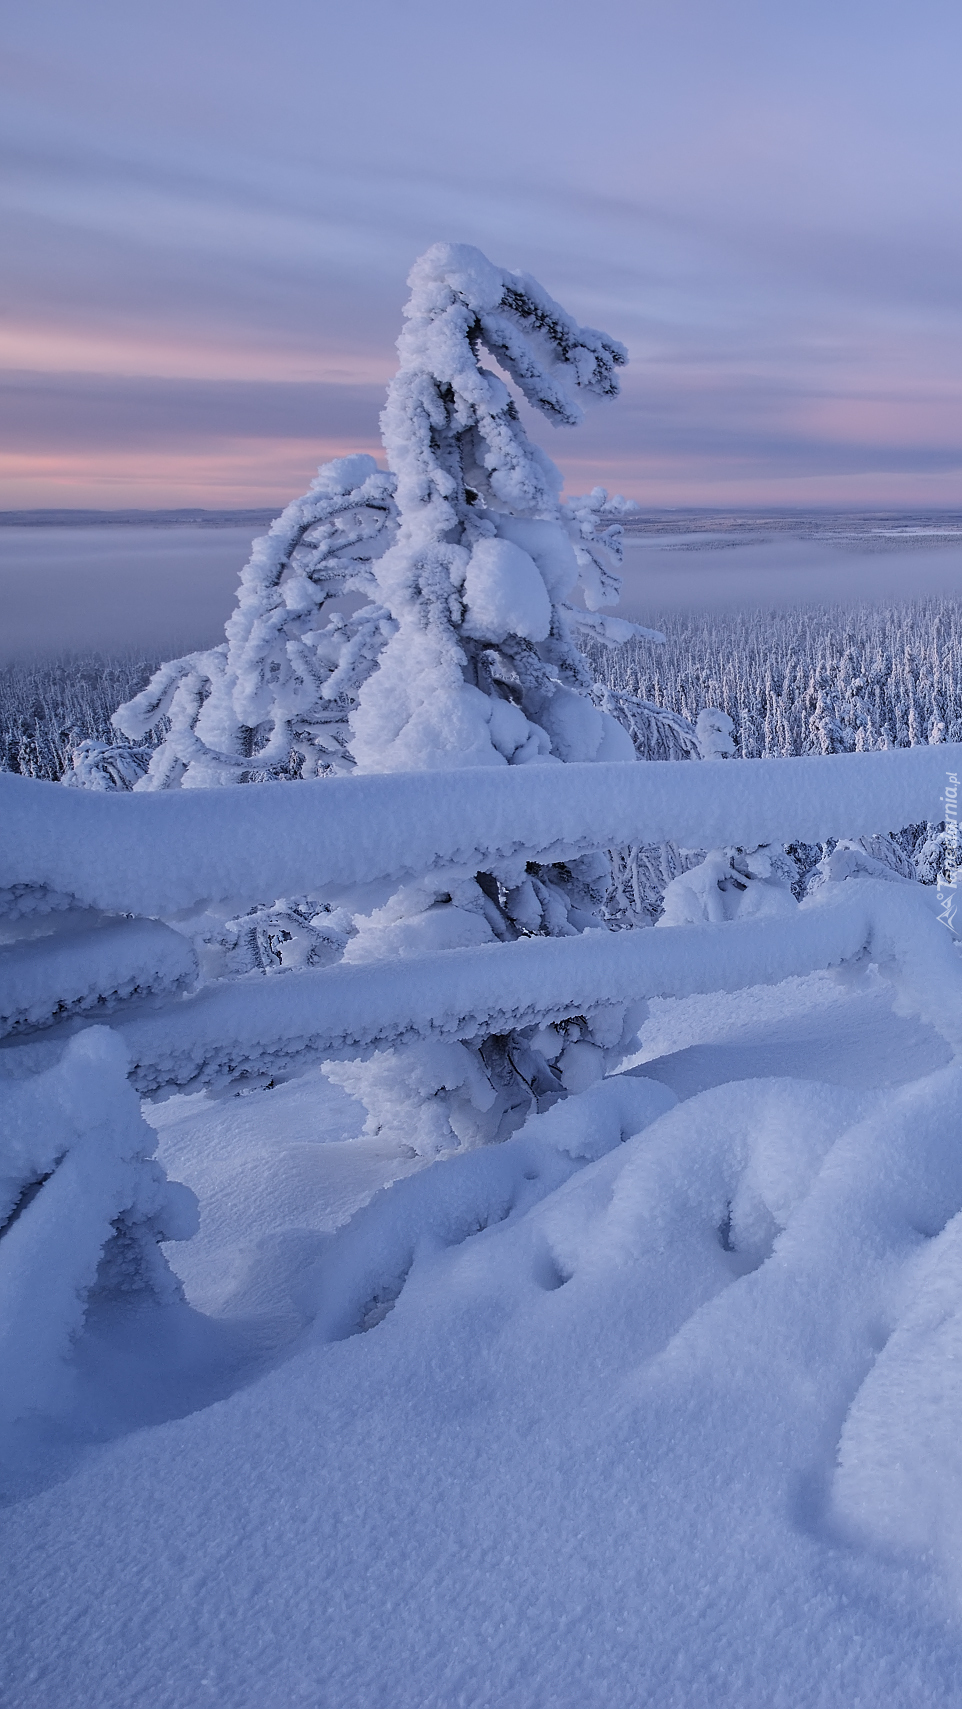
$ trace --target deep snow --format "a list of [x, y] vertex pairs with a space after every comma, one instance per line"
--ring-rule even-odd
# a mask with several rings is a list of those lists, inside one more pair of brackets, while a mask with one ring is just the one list
[[956, 1434], [962, 1074], [931, 1027], [893, 1014], [889, 987], [873, 972], [847, 982], [824, 973], [740, 993], [654, 1002], [632, 1071], [536, 1118], [513, 1140], [431, 1165], [357, 1136], [363, 1113], [316, 1072], [275, 1090], [219, 1100], [200, 1094], [152, 1109], [162, 1163], [200, 1197], [201, 1234], [167, 1253], [188, 1287], [181, 1320], [134, 1307], [92, 1319], [80, 1345], [76, 1414], [55, 1439], [8, 1448], [4, 1691], [17, 1709], [295, 1705], [609, 1707], [946, 1704], [962, 1687], [962, 1498]]

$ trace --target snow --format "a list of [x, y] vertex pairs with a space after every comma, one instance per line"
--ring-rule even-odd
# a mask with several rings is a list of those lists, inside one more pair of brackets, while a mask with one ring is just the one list
[[[764, 849], [736, 855], [747, 882], [728, 918], [711, 925], [689, 873], [691, 924], [496, 943], [460, 850], [512, 856], [511, 918], [540, 915], [518, 846], [575, 848], [664, 821], [720, 829], [842, 823], [848, 833], [914, 818], [925, 793], [942, 794], [951, 748], [796, 761], [542, 766], [442, 773], [122, 796], [4, 779], [8, 961], [33, 1022], [50, 1018], [50, 997], [113, 1001], [131, 968], [188, 978], [189, 941], [159, 920], [100, 921], [67, 904], [186, 906], [263, 881], [268, 895], [340, 880], [383, 887], [339, 963], [126, 1000], [106, 1030], [68, 1022], [8, 1039], [0, 1055], [7, 1203], [21, 1212], [0, 1239], [6, 1383], [0, 1449], [5, 1520], [5, 1688], [11, 1701], [54, 1709], [348, 1704], [583, 1709], [708, 1702], [737, 1709], [953, 1701], [962, 1669], [962, 1497], [954, 1418], [959, 1262], [962, 993], [958, 952], [928, 892], [848, 840], [809, 899], [797, 906]], [[506, 1140], [444, 1156], [453, 1104], [494, 1096], [464, 1041], [526, 1027], [570, 1094]], [[166, 1182], [126, 1075], [141, 1092], [215, 1086], [148, 1107]], [[200, 1232], [164, 1253], [156, 1238], [190, 1233], [192, 1194], [200, 1201]], [[382, 1112], [370, 1089], [382, 1067], [390, 1083]]]
[[128, 1062], [120, 1041], [105, 1028], [92, 1028], [69, 1043], [58, 1066], [18, 1086], [0, 1086], [3, 1146], [0, 1156], [0, 1281], [4, 1303], [0, 1348], [4, 1381], [0, 1399], [0, 1422], [55, 1408], [69, 1392], [71, 1371], [64, 1357], [83, 1322], [87, 1293], [94, 1286], [103, 1257], [118, 1273], [113, 1280], [123, 1289], [144, 1288], [170, 1296], [177, 1288], [156, 1248], [157, 1240], [188, 1238], [196, 1229], [195, 1200], [186, 1187], [168, 1183], [161, 1167], [150, 1160], [156, 1139], [142, 1119], [127, 1078]]
[[72, 790], [0, 773], [0, 891], [38, 883], [94, 907], [166, 916], [214, 899], [292, 895], [332, 886], [404, 879], [444, 867], [479, 868], [519, 856], [555, 861], [604, 846], [673, 841], [692, 849], [851, 838], [940, 817], [947, 776], [962, 769], [962, 744], [933, 744], [909, 749], [692, 766], [597, 764], [482, 768], [459, 772], [331, 778], [285, 787], [266, 783], [228, 790], [173, 791], [144, 796]]
[[[863, 879], [825, 887], [786, 920], [781, 916], [728, 923], [723, 931], [705, 924], [632, 932], [591, 931], [568, 938], [535, 938], [409, 955], [395, 942], [395, 959], [302, 969], [295, 978], [265, 981], [258, 975], [202, 987], [195, 995], [167, 1004], [128, 1008], [115, 1025], [131, 1057], [133, 1082], [144, 1095], [285, 1076], [324, 1058], [362, 1058], [375, 1049], [417, 1043], [446, 1044], [587, 1016], [601, 1046], [619, 1056], [628, 1014], [640, 999], [737, 989], [843, 964], [876, 961], [895, 980], [906, 1012], [924, 1017], [954, 1046], [962, 1040], [958, 961], [951, 941], [918, 889]], [[0, 1055], [0, 1069], [21, 1073], [48, 1059], [54, 1042], [15, 1044]]]
[[[822, 975], [733, 999], [694, 997], [657, 1006], [643, 1043], [732, 1037], [731, 1018], [755, 1046], [754, 1076], [677, 1102], [649, 1078], [613, 1081], [532, 1121], [516, 1139], [429, 1167], [356, 1137], [356, 1117], [314, 1077], [244, 1099], [175, 1099], [156, 1113], [164, 1161], [202, 1196], [202, 1233], [175, 1253], [194, 1310], [210, 1311], [243, 1345], [215, 1400], [140, 1427], [111, 1425], [30, 1470], [13, 1460], [4, 1557], [15, 1570], [5, 1596], [10, 1700], [60, 1706], [330, 1704], [565, 1706], [716, 1703], [733, 1709], [953, 1701], [960, 1673], [956, 1451], [948, 1416], [932, 1401], [952, 1382], [951, 1345], [961, 1180], [954, 1136], [962, 1111], [960, 1070], [932, 1065], [924, 1037], [889, 1013], [889, 1061], [909, 1082], [881, 1092], [766, 1072], [767, 1039], [790, 1027], [821, 1034], [850, 1065], [867, 1055], [870, 1083], [885, 988], [829, 985]], [[273, 1357], [254, 1370], [254, 1348], [267, 1342]]]
[[[150, 751], [91, 741], [76, 750], [71, 789], [0, 777], [0, 1287], [0, 1502], [7, 1507], [4, 1686], [12, 1703], [58, 1709], [383, 1705], [396, 1709], [603, 1709], [953, 1703], [962, 1680], [962, 1463], [957, 1442], [962, 1310], [962, 984], [950, 878], [922, 887], [907, 848], [922, 846], [928, 876], [962, 754], [939, 686], [939, 717], [920, 725], [913, 660], [906, 739], [931, 745], [794, 760], [736, 760], [733, 720], [715, 707], [665, 714], [616, 663], [595, 683], [575, 637], [627, 652], [660, 637], [599, 613], [619, 597], [623, 523], [645, 521], [602, 488], [560, 504], [560, 474], [528, 436], [502, 373], [553, 423], [576, 424], [584, 398], [614, 398], [625, 349], [572, 319], [529, 276], [494, 267], [477, 249], [440, 244], [416, 262], [383, 428], [393, 474], [358, 456], [327, 465], [254, 546], [223, 645], [166, 663], [114, 721]], [[825, 685], [810, 697], [810, 740], [847, 745]], [[859, 701], [855, 746], [876, 749], [888, 730]]]
[[546, 640], [551, 624], [551, 602], [543, 579], [533, 558], [507, 539], [483, 538], [474, 546], [465, 570], [463, 590], [466, 605], [465, 632], [474, 638], [499, 642], [512, 632], [531, 641]]
[[374, 665], [391, 628], [386, 610], [368, 603], [347, 617], [342, 610], [315, 627], [326, 604], [345, 594], [371, 593], [374, 585], [370, 564], [395, 532], [394, 481], [365, 454], [323, 464], [305, 496], [291, 502], [255, 545], [240, 578], [237, 607], [225, 627], [226, 641], [220, 647], [164, 663], [142, 692], [116, 710], [112, 723], [119, 732], [140, 740], [165, 717], [169, 724], [146, 774], [132, 785], [139, 791], [217, 786], [291, 774], [308, 777], [346, 768], [347, 715], [355, 703], [357, 687]]
[[188, 940], [158, 920], [99, 919], [86, 910], [59, 910], [39, 917], [49, 930], [43, 935], [0, 945], [0, 1037], [54, 1023], [69, 1015], [98, 1011], [102, 1015], [128, 1000], [150, 994], [171, 994], [196, 983], [197, 962]]

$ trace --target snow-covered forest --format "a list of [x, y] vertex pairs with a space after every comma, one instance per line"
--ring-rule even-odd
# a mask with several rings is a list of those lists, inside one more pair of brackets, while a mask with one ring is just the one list
[[73, 752], [83, 741], [111, 742], [111, 720], [117, 705], [140, 691], [161, 661], [156, 658], [91, 654], [35, 660], [22, 659], [0, 664], [0, 770], [57, 782], [71, 769]]
[[962, 733], [962, 623], [957, 602], [617, 617], [624, 535], [640, 512], [606, 488], [563, 499], [560, 473], [524, 427], [518, 396], [548, 423], [578, 426], [585, 402], [613, 406], [628, 353], [616, 339], [578, 323], [534, 281], [460, 245], [436, 245], [417, 261], [382, 424], [387, 470], [366, 453], [332, 459], [253, 545], [222, 640], [172, 659], [7, 667], [0, 805], [0, 1488], [9, 1512], [11, 1663], [16, 1709], [358, 1704], [358, 1709], [613, 1709], [948, 1702], [962, 1667], [955, 1608], [962, 1562], [962, 1490], [957, 1445], [962, 1294], [962, 972], [954, 923]]
[[[736, 751], [743, 757], [849, 751], [962, 739], [962, 607], [957, 601], [935, 597], [876, 606], [811, 604], [785, 609], [687, 611], [651, 609], [647, 620], [666, 637], [663, 645], [632, 639], [615, 654], [587, 640], [585, 653], [596, 680], [678, 713], [694, 724], [703, 709], [717, 705], [732, 718]], [[0, 734], [4, 770], [57, 781], [70, 769], [72, 749], [83, 739], [111, 743], [113, 711], [145, 686], [160, 662], [155, 659], [91, 657], [0, 666]], [[154, 748], [162, 737], [162, 726], [145, 734], [145, 744]]]
[[652, 613], [651, 622], [666, 635], [665, 645], [657, 648], [631, 640], [614, 655], [588, 646], [592, 663], [600, 679], [694, 719], [705, 706], [719, 706], [733, 719], [736, 750], [742, 757], [854, 751], [962, 739], [962, 608], [952, 599], [906, 599], [900, 603], [738, 611]]

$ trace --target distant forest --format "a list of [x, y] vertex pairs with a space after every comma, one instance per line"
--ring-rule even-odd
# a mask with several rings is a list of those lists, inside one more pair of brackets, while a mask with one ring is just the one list
[[938, 597], [883, 608], [807, 606], [799, 609], [651, 614], [649, 619], [668, 637], [663, 647], [635, 639], [614, 652], [592, 644], [589, 657], [598, 679], [694, 720], [701, 709], [717, 705], [733, 719], [738, 754], [743, 757], [784, 756], [910, 746], [935, 741], [962, 741], [962, 604]]
[[110, 720], [115, 709], [144, 686], [161, 661], [158, 656], [109, 657], [86, 653], [49, 660], [15, 662], [0, 666], [0, 769], [57, 782], [71, 766], [71, 750], [85, 739], [111, 740]]
[[[738, 753], [744, 757], [838, 752], [962, 740], [962, 603], [931, 598], [886, 608], [809, 606], [792, 610], [649, 614], [668, 639], [662, 647], [639, 639], [613, 651], [591, 644], [588, 657], [599, 680], [694, 720], [704, 707], [720, 706], [733, 720]], [[57, 781], [70, 766], [71, 749], [85, 739], [109, 740], [111, 713], [143, 687], [160, 661], [156, 656], [114, 657], [88, 655], [0, 666], [0, 769]]]

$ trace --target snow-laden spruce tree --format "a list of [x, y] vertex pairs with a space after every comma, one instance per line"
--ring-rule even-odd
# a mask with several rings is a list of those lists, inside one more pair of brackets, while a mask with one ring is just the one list
[[[557, 424], [574, 425], [582, 416], [578, 395], [614, 398], [626, 352], [605, 334], [580, 327], [528, 276], [500, 270], [468, 246], [436, 245], [414, 265], [400, 363], [382, 420], [385, 447], [397, 477], [398, 537], [376, 566], [379, 595], [395, 626], [351, 716], [351, 753], [362, 772], [635, 759], [632, 737], [593, 694], [593, 682], [577, 643], [579, 631], [616, 644], [639, 630], [598, 613], [617, 598], [620, 531], [602, 489], [565, 507], [560, 504], [561, 474], [526, 434], [507, 380], [483, 364], [486, 352], [535, 409]], [[530, 1109], [590, 1083], [633, 1028], [623, 1007], [570, 1018], [557, 1025], [463, 1044], [401, 1047], [363, 1063], [332, 1065], [331, 1074], [367, 1103], [370, 1127], [406, 1139], [422, 1150], [504, 1134]], [[482, 872], [450, 872], [408, 885], [358, 925], [344, 958], [355, 961], [539, 934], [568, 935], [603, 923], [612, 881], [610, 861], [604, 854], [550, 868], [519, 859]], [[571, 603], [579, 583], [584, 605]]]
[[[323, 465], [306, 495], [289, 504], [264, 538], [258, 539], [242, 575], [236, 609], [226, 624], [224, 644], [163, 664], [140, 694], [117, 710], [112, 722], [123, 735], [139, 740], [166, 718], [170, 727], [134, 788], [204, 787], [262, 779], [312, 777], [350, 769], [348, 721], [360, 684], [371, 670], [390, 631], [390, 616], [377, 600], [372, 564], [391, 539], [397, 522], [392, 477], [377, 468], [373, 458], [362, 454]], [[115, 787], [116, 749], [104, 749], [101, 781], [84, 774], [67, 780], [103, 788]], [[367, 595], [367, 602], [351, 615], [324, 613], [324, 607], [346, 593]], [[96, 772], [97, 755], [83, 755], [87, 773]]]
[[[494, 267], [473, 247], [437, 245], [414, 266], [397, 374], [381, 421], [391, 475], [361, 456], [325, 465], [306, 496], [290, 505], [253, 551], [223, 646], [166, 664], [114, 720], [127, 737], [140, 740], [167, 720], [166, 731], [138, 790], [309, 777], [339, 772], [634, 759], [641, 728], [670, 752], [685, 738], [658, 709], [621, 706], [622, 696], [597, 687], [578, 646], [579, 636], [616, 647], [635, 634], [662, 638], [600, 612], [618, 598], [622, 514], [633, 507], [600, 489], [562, 506], [560, 473], [526, 434], [508, 380], [551, 422], [573, 426], [582, 418], [579, 396], [614, 398], [626, 352], [605, 334], [580, 327], [529, 278]], [[605, 852], [564, 866], [517, 862], [482, 873], [453, 872], [405, 887], [371, 915], [332, 910], [319, 898], [260, 899], [250, 913], [220, 924], [206, 941], [208, 972], [291, 967], [345, 957], [358, 960], [542, 934], [564, 935], [630, 917]], [[590, 1083], [626, 1034], [627, 1016], [620, 1008], [523, 1035], [383, 1053], [370, 1063], [332, 1069], [368, 1102], [372, 1125], [402, 1134], [423, 1149], [510, 1131], [530, 1106]], [[323, 605], [350, 591], [369, 596], [362, 610], [318, 621]], [[98, 757], [90, 754], [77, 781], [95, 787]], [[104, 754], [102, 788], [115, 785]]]
[[[583, 416], [576, 394], [615, 397], [625, 349], [601, 333], [580, 328], [529, 277], [496, 268], [469, 246], [436, 245], [413, 267], [406, 327], [399, 340], [400, 370], [390, 388], [381, 426], [390, 465], [398, 477], [399, 538], [376, 566], [380, 595], [397, 625], [352, 714], [352, 752], [361, 770], [397, 770], [633, 757], [632, 745], [614, 719], [592, 705], [592, 681], [572, 634], [580, 626], [603, 636], [612, 623], [596, 613], [617, 598], [619, 583], [613, 569], [619, 530], [594, 527], [605, 495], [561, 509], [561, 475], [543, 452], [529, 441], [506, 381], [481, 364], [485, 349], [534, 407], [556, 424], [575, 425]], [[587, 610], [568, 603], [580, 580]], [[619, 624], [618, 640], [633, 631]]]

